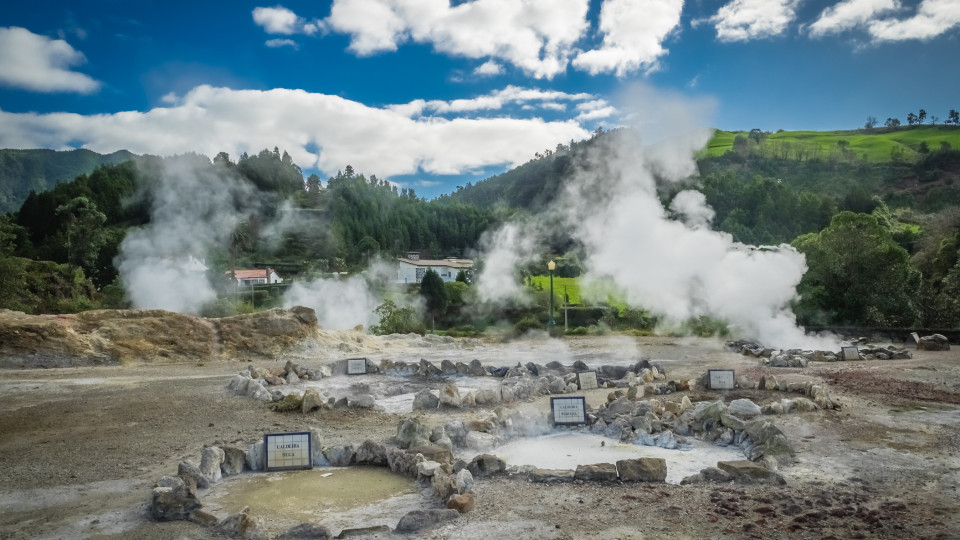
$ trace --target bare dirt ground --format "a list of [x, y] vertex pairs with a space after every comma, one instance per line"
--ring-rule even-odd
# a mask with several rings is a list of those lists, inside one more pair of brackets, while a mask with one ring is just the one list
[[[427, 538], [956, 538], [960, 537], [960, 350], [941, 352], [917, 351], [911, 360], [816, 364], [804, 369], [758, 368], [755, 360], [726, 351], [719, 341], [702, 339], [595, 337], [421, 348], [363, 337], [355, 349], [318, 355], [308, 346], [295, 353], [298, 360], [310, 367], [341, 357], [362, 355], [406, 361], [479, 358], [485, 365], [582, 360], [593, 365], [633, 361], [640, 355], [663, 364], [670, 379], [695, 378], [710, 368], [732, 368], [757, 380], [762, 375], [826, 381], [842, 409], [772, 417], [797, 450], [797, 463], [781, 469], [786, 486], [569, 484], [544, 486], [517, 476], [477, 480], [477, 509], [456, 521], [421, 533]], [[251, 443], [270, 433], [318, 428], [325, 444], [356, 443], [369, 439], [384, 441], [395, 434], [399, 415], [370, 411], [338, 409], [307, 415], [274, 413], [258, 401], [229, 394], [224, 387], [231, 376], [247, 366], [246, 361], [0, 371], [0, 538], [210, 538], [213, 531], [187, 522], [157, 523], [148, 518], [149, 489], [163, 475], [175, 474], [181, 459], [197, 461], [203, 445]], [[778, 392], [736, 390], [724, 398], [748, 397], [761, 404], [788, 396]], [[594, 407], [605, 400], [607, 390], [594, 390], [585, 394]], [[694, 400], [717, 397], [696, 390], [688, 395]]]

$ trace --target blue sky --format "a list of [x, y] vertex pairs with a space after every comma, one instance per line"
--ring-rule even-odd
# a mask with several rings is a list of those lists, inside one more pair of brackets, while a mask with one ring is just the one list
[[862, 126], [868, 116], [901, 118], [922, 108], [943, 120], [950, 109], [960, 109], [960, 2], [953, 0], [510, 0], [336, 0], [332, 2], [222, 2], [136, 1], [60, 2], [38, 0], [6, 6], [0, 15], [0, 148], [87, 148], [104, 153], [120, 149], [164, 155], [190, 151], [238, 154], [277, 146], [288, 151], [306, 171], [328, 176], [347, 166], [415, 188], [420, 196], [436, 196], [528, 160], [538, 151], [623, 123], [626, 113], [644, 115], [643, 104], [629, 98], [636, 83], [715, 104], [702, 123], [722, 129], [850, 129]]

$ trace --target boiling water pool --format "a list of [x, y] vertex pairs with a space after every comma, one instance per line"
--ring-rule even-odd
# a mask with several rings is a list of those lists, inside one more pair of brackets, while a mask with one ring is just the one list
[[324, 467], [310, 470], [246, 474], [226, 478], [203, 496], [204, 505], [222, 516], [237, 513], [248, 505], [252, 514], [264, 520], [266, 525], [272, 529], [284, 529], [303, 522], [321, 523], [335, 532], [339, 529], [383, 525], [393, 528], [406, 512], [430, 506], [434, 501], [413, 480], [380, 467], [354, 467], [342, 468]]
[[620, 443], [600, 435], [577, 433], [558, 433], [538, 437], [519, 439], [493, 449], [489, 453], [496, 455], [512, 466], [532, 465], [544, 469], [575, 469], [579, 465], [587, 465], [601, 463], [614, 463], [619, 460], [652, 457], [665, 459], [667, 467], [666, 483], [678, 484], [684, 477], [699, 473], [701, 469], [713, 466], [719, 461], [733, 461], [746, 459], [738, 448], [714, 446], [691, 438], [687, 441], [693, 445], [690, 450], [669, 450], [656, 447]]

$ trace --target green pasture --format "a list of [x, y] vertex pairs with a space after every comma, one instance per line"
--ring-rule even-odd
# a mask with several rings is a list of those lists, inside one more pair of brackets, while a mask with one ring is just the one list
[[[765, 156], [772, 157], [784, 156], [788, 159], [797, 159], [797, 150], [804, 152], [807, 160], [813, 157], [821, 159], [855, 159], [876, 162], [888, 161], [895, 158], [911, 161], [921, 156], [921, 143], [925, 142], [930, 151], [937, 151], [945, 141], [952, 149], [960, 149], [960, 126], [924, 125], [893, 128], [878, 127], [871, 130], [822, 131], [783, 131], [770, 134], [759, 148], [752, 139], [749, 143], [749, 150], [754, 153], [762, 151]], [[717, 130], [703, 151], [710, 156], [719, 156], [732, 149], [735, 137], [741, 135], [749, 138], [749, 133], [745, 131], [734, 132]], [[845, 149], [841, 151], [840, 141], [846, 141]]]

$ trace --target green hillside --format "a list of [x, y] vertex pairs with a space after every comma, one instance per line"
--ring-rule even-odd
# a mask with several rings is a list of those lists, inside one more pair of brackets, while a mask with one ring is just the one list
[[20, 150], [3, 148], [0, 152], [0, 214], [17, 211], [32, 190], [38, 193], [52, 189], [60, 183], [71, 181], [79, 175], [92, 173], [97, 167], [121, 163], [134, 157], [134, 154], [124, 150], [105, 155], [84, 149], [65, 151], [58, 151], [43, 149]]
[[[873, 162], [896, 160], [913, 161], [932, 151], [940, 149], [944, 143], [955, 149], [960, 148], [960, 126], [933, 125], [920, 125], [894, 128], [880, 128], [838, 131], [781, 131], [774, 133], [755, 133], [753, 138], [750, 132], [742, 131], [735, 132], [718, 130], [709, 142], [704, 155], [717, 156], [733, 150], [737, 136], [741, 136], [748, 142], [745, 150], [773, 158], [800, 160], [809, 159], [835, 159], [840, 158]], [[928, 152], [923, 151], [924, 142]]]

